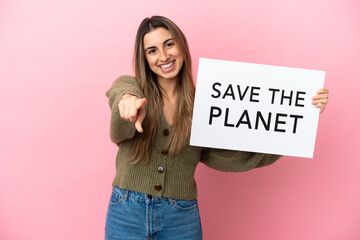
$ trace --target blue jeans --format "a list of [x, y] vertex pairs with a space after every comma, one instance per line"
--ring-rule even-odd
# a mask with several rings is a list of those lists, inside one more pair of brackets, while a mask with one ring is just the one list
[[106, 217], [105, 236], [105, 240], [166, 240], [202, 240], [202, 230], [197, 200], [177, 200], [164, 197], [158, 198], [142, 193], [131, 191], [116, 187], [113, 188]]

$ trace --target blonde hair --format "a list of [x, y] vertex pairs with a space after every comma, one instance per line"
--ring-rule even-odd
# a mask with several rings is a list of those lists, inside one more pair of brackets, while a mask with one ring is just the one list
[[144, 19], [139, 26], [136, 37], [133, 62], [135, 70], [135, 77], [139, 84], [142, 91], [147, 99], [146, 112], [146, 116], [142, 124], [144, 131], [143, 133], [137, 133], [132, 148], [133, 158], [133, 163], [137, 163], [144, 159], [148, 163], [150, 160], [152, 147], [158, 125], [160, 119], [163, 106], [163, 96], [159, 85], [157, 81], [157, 76], [150, 68], [147, 62], [144, 50], [143, 39], [146, 34], [157, 28], [162, 27], [168, 30], [171, 34], [175, 42], [178, 46], [184, 59], [184, 62], [178, 76], [179, 80], [177, 89], [178, 93], [177, 107], [178, 111], [176, 111], [173, 119], [173, 123], [167, 148], [169, 149], [169, 158], [179, 155], [184, 146], [189, 143], [194, 99], [195, 89], [192, 76], [191, 62], [191, 58], [187, 41], [184, 34], [175, 23], [165, 17], [159, 16], [152, 16], [154, 17]]

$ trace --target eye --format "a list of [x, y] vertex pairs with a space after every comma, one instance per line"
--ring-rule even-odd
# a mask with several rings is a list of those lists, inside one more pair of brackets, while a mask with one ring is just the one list
[[173, 46], [174, 44], [174, 42], [168, 42], [167, 44], [166, 42], [166, 47], [168, 47], [168, 48]]
[[149, 51], [148, 49], [148, 54], [154, 54], [156, 51], [156, 49], [150, 49]]

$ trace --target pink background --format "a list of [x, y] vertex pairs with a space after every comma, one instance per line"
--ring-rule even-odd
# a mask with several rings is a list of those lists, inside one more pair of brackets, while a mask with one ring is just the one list
[[45, 240], [81, 239], [92, 240], [103, 239], [105, 216], [115, 169], [116, 146], [109, 139], [110, 112], [105, 92], [117, 76], [132, 73], [131, 60], [136, 30], [142, 18], [157, 14], [167, 16], [179, 25], [188, 38], [193, 59], [195, 77], [199, 57], [205, 57], [247, 62], [322, 70], [326, 71], [325, 87], [331, 90], [328, 109], [320, 117], [314, 159], [284, 157], [272, 166], [243, 173], [222, 173], [199, 164], [196, 174], [199, 190], [200, 209], [205, 239], [288, 240], [351, 240], [360, 239], [360, 164], [357, 150], [359, 146], [359, 117], [360, 37], [360, 3], [356, 0], [285, 0], [273, 1], [247, 0], [167, 1], [75, 0], [71, 1], [25, 0], [1, 0], [0, 5], [0, 109], [1, 113], [0, 136], [0, 240]]

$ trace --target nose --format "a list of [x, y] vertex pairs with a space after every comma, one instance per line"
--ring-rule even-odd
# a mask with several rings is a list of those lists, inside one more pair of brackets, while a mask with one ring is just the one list
[[166, 62], [169, 58], [169, 54], [165, 51], [167, 50], [164, 50], [160, 52], [161, 56], [160, 54], [160, 60], [164, 62]]

